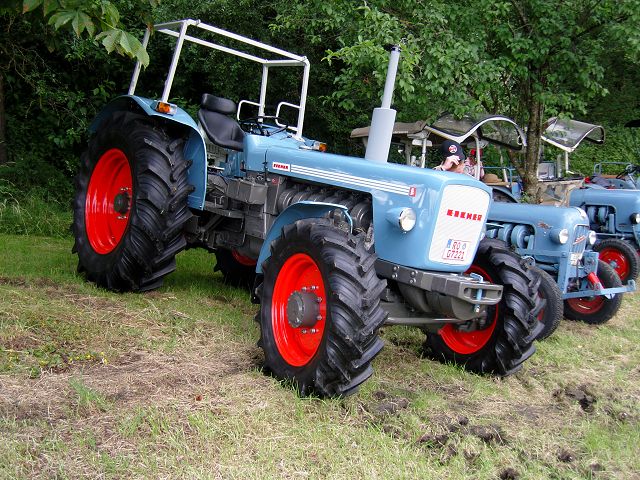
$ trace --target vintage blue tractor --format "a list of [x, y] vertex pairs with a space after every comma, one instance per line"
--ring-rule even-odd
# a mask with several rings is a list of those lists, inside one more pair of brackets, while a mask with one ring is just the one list
[[[634, 283], [623, 286], [611, 267], [598, 259], [598, 253], [585, 249], [596, 240], [595, 232], [590, 231], [587, 215], [580, 208], [497, 202], [491, 204], [488, 216], [487, 236], [501, 240], [514, 249], [519, 255], [533, 259], [540, 272], [542, 280], [540, 294], [547, 302], [538, 319], [545, 325], [538, 338], [545, 338], [555, 330], [563, 314], [568, 318], [593, 323], [604, 323], [614, 316], [620, 306], [622, 293], [636, 289]], [[459, 120], [447, 113], [434, 122], [397, 123], [394, 127], [394, 141], [401, 145], [405, 163], [422, 167], [428, 166], [428, 148], [439, 145], [445, 140], [452, 140], [466, 146], [476, 154], [475, 165], [481, 165], [480, 151], [489, 144], [517, 152], [526, 146], [525, 135], [512, 119], [500, 115], [466, 116]], [[506, 183], [494, 174], [488, 174], [483, 177], [496, 188], [504, 188]], [[367, 139], [369, 135], [368, 127], [352, 131], [352, 137]], [[482, 168], [473, 168], [477, 177], [481, 176]], [[417, 147], [420, 155], [412, 155]]]
[[[177, 40], [162, 94], [156, 99], [135, 95], [141, 65], [135, 68], [129, 92], [108, 104], [91, 125], [92, 136], [76, 179], [73, 229], [81, 273], [100, 286], [119, 291], [142, 291], [160, 287], [163, 277], [175, 269], [175, 255], [187, 247], [201, 247], [215, 253], [225, 279], [238, 283], [254, 280], [252, 299], [259, 304], [260, 344], [265, 354], [265, 369], [277, 378], [295, 383], [302, 394], [345, 395], [354, 392], [372, 373], [371, 362], [383, 346], [378, 330], [384, 323], [418, 326], [426, 332], [428, 349], [439, 359], [458, 362], [473, 372], [505, 375], [516, 372], [535, 349], [533, 342], [539, 331], [538, 276], [501, 242], [483, 241], [492, 190], [473, 178], [386, 163], [395, 111], [390, 108], [400, 49], [392, 48], [382, 107], [374, 110], [373, 122], [376, 140], [363, 159], [325, 153], [325, 145], [302, 136], [310, 65], [306, 58], [191, 19], [154, 25], [155, 39], [167, 35]], [[246, 76], [263, 75], [258, 99], [236, 102], [204, 93], [196, 120], [168, 100], [185, 41], [237, 56], [246, 61]], [[301, 82], [296, 99], [279, 102], [271, 113], [267, 110], [269, 72], [282, 67], [299, 68]], [[146, 46], [151, 35], [148, 30], [142, 43]], [[471, 267], [478, 251], [479, 262]]]
[[[625, 166], [619, 174], [608, 176], [602, 173], [602, 163], [596, 166], [597, 173], [587, 179], [582, 188], [574, 189], [566, 193], [569, 204], [584, 209], [587, 213], [590, 225], [597, 235], [597, 241], [592, 249], [600, 253], [600, 258], [612, 266], [623, 282], [637, 278], [640, 268], [640, 258], [637, 253], [640, 248], [640, 191], [635, 189], [634, 166]], [[558, 161], [553, 175], [543, 182], [551, 188], [576, 177], [569, 171], [569, 156], [584, 140], [596, 144], [602, 144], [606, 136], [603, 127], [573, 120], [552, 118], [542, 137], [546, 143], [560, 149], [564, 157], [564, 161]], [[585, 177], [577, 176], [580, 181]]]

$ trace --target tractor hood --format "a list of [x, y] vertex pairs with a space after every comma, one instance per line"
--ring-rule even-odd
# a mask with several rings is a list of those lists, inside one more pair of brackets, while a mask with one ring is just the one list
[[502, 223], [506, 222], [530, 225], [534, 230], [537, 236], [540, 235], [544, 237], [549, 235], [552, 230], [559, 229], [567, 229], [571, 232], [576, 224], [588, 225], [588, 221], [586, 213], [582, 209], [574, 207], [568, 208], [544, 205], [503, 203], [504, 202], [494, 202], [490, 208], [488, 216], [488, 222], [496, 221]]
[[[640, 190], [585, 188], [575, 190], [571, 193], [570, 204], [584, 209], [587, 213], [594, 230], [601, 231], [605, 228], [604, 233], [618, 231], [633, 234], [640, 239], [640, 225], [631, 223], [631, 216], [640, 212]], [[614, 225], [608, 224], [610, 214], [615, 214], [615, 230], [613, 230]]]
[[573, 152], [580, 144], [584, 140], [600, 145], [604, 143], [605, 137], [605, 132], [602, 126], [587, 123], [574, 120], [552, 117], [547, 122], [547, 127], [541, 137], [544, 141], [568, 153]]

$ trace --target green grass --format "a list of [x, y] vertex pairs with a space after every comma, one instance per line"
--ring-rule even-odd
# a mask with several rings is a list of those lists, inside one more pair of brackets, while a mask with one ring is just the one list
[[319, 400], [299, 397], [289, 388], [262, 373], [255, 311], [245, 291], [226, 287], [212, 269], [215, 258], [206, 252], [190, 251], [178, 255], [178, 268], [158, 291], [142, 294], [116, 294], [96, 288], [75, 274], [75, 256], [70, 254], [72, 239], [0, 235], [0, 479], [63, 478], [386, 478], [489, 479], [505, 478], [534, 479], [639, 479], [640, 429], [640, 295], [626, 295], [620, 314], [606, 325], [595, 327], [567, 321], [538, 350], [521, 373], [504, 380], [470, 374], [453, 365], [443, 365], [420, 357], [423, 335], [413, 328], [383, 328], [385, 348], [374, 363], [375, 373], [357, 395], [344, 399]]

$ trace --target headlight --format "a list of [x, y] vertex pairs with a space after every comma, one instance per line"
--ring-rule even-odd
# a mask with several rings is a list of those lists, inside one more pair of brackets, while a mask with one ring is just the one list
[[398, 220], [399, 227], [405, 232], [407, 232], [413, 229], [416, 223], [416, 215], [415, 211], [411, 208], [404, 208], [400, 213]]
[[589, 244], [590, 245], [594, 245], [597, 239], [597, 235], [595, 231], [591, 230], [588, 233], [587, 239]]
[[632, 224], [639, 224], [640, 222], [640, 213], [632, 213], [630, 216], [630, 220]]
[[560, 229], [555, 228], [557, 229], [552, 229], [551, 234], [552, 239], [557, 242], [561, 244], [565, 244], [568, 242], [569, 238], [569, 233], [567, 229], [566, 228]]

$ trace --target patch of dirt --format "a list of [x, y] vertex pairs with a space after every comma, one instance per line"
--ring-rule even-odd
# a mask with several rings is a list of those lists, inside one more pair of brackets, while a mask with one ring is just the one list
[[592, 391], [589, 386], [585, 385], [581, 385], [576, 387], [570, 386], [566, 387], [564, 391], [564, 395], [568, 398], [575, 401], [579, 404], [583, 411], [590, 413], [595, 411], [594, 404], [596, 403], [597, 399], [595, 395]]
[[401, 410], [408, 408], [409, 404], [409, 400], [402, 397], [393, 397], [389, 396], [383, 392], [377, 392], [377, 398], [374, 396], [378, 401], [362, 405], [364, 409], [375, 416], [391, 416], [396, 414]]
[[559, 460], [564, 463], [569, 463], [573, 462], [576, 458], [575, 454], [571, 451], [565, 448], [561, 448], [558, 452], [557, 455], [558, 460]]
[[494, 425], [490, 425], [488, 426], [471, 426], [469, 429], [469, 433], [477, 437], [485, 443], [488, 444], [498, 444], [503, 445], [507, 444], [504, 433], [500, 426]]
[[501, 472], [499, 476], [500, 480], [516, 480], [520, 478], [520, 473], [514, 469], [510, 467], [508, 467]]
[[210, 350], [192, 350], [186, 355], [168, 355], [151, 352], [130, 352], [106, 365], [92, 365], [72, 366], [62, 373], [45, 373], [35, 380], [27, 380], [23, 377], [0, 377], [0, 415], [18, 420], [45, 420], [52, 422], [68, 418], [77, 396], [69, 384], [74, 379], [80, 379], [83, 384], [99, 393], [113, 403], [113, 408], [154, 405], [160, 407], [167, 405], [179, 405], [185, 409], [198, 408], [202, 405], [209, 407], [220, 397], [220, 385], [227, 377], [244, 374], [255, 369], [256, 347], [238, 346], [233, 353], [212, 354]]

